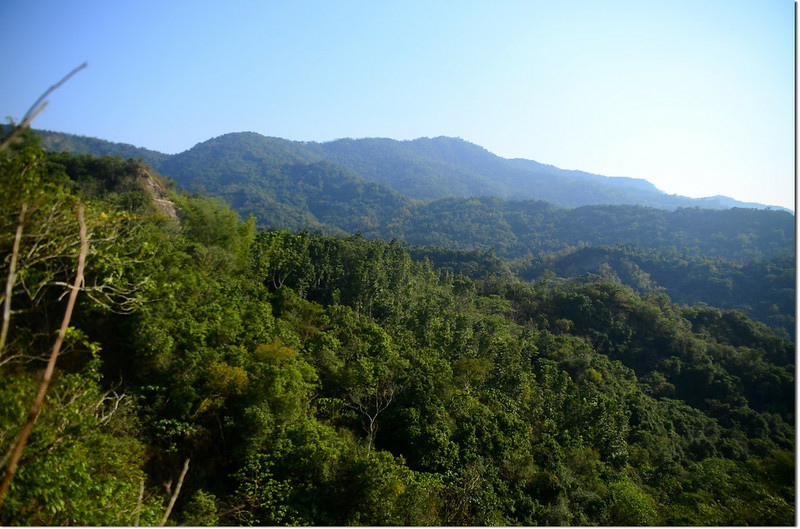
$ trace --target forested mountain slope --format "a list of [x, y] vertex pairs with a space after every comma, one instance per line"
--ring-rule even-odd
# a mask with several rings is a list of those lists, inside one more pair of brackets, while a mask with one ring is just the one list
[[[52, 131], [36, 131], [42, 138], [42, 147], [49, 152], [65, 152], [73, 154], [84, 154], [98, 156], [120, 156], [124, 158], [140, 158], [157, 168], [165, 160], [169, 158], [168, 154], [127, 144], [110, 142], [101, 139]], [[9, 130], [7, 126], [3, 126], [4, 130]]]
[[[672, 211], [628, 205], [615, 206], [593, 205], [571, 209], [557, 207], [542, 201], [521, 200], [507, 201], [495, 197], [445, 198], [433, 201], [415, 201], [382, 185], [367, 182], [359, 174], [319, 159], [317, 151], [328, 144], [303, 143], [264, 137], [254, 133], [226, 134], [200, 144], [189, 150], [156, 163], [156, 167], [189, 190], [200, 190], [224, 198], [243, 215], [256, 214], [261, 225], [300, 228], [324, 227], [389, 239], [397, 237], [414, 244], [461, 248], [494, 249], [501, 256], [511, 258], [557, 250], [582, 243], [597, 245], [638, 244], [646, 248], [674, 247], [680, 251], [744, 262], [750, 259], [769, 259], [794, 249], [794, 219], [791, 212], [734, 208], [718, 210], [683, 208]], [[464, 166], [482, 167], [465, 155], [439, 155], [445, 161], [466, 160]], [[430, 150], [442, 145], [438, 140], [415, 140]], [[391, 140], [362, 140], [367, 144], [405, 144]], [[471, 145], [468, 150], [481, 149]]]
[[464, 249], [471, 248], [485, 249], [493, 248], [498, 255], [508, 258], [554, 251], [581, 244], [602, 245], [634, 244], [646, 248], [673, 248], [682, 253], [717, 257], [744, 263], [752, 259], [768, 259], [794, 251], [794, 216], [786, 212], [746, 209], [708, 210], [693, 208], [683, 208], [673, 211], [635, 206], [585, 206], [573, 209], [556, 208], [547, 203], [530, 201], [504, 201], [490, 196], [470, 199], [449, 198], [416, 205], [405, 215], [398, 219], [387, 219], [383, 225], [373, 230], [363, 229], [365, 235], [385, 238], [398, 237], [412, 243]]
[[[794, 521], [794, 344], [736, 312], [676, 305], [662, 294], [637, 295], [632, 289], [606, 282], [529, 284], [476, 268], [474, 279], [413, 260], [401, 243], [285, 231], [261, 231], [216, 199], [170, 190], [179, 219], [160, 214], [139, 184], [136, 162], [46, 155], [30, 140], [0, 155], [2, 185], [0, 255], [6, 268], [22, 253], [17, 275], [7, 273], [13, 288], [0, 355], [0, 450], [6, 455], [23, 425], [64, 310], [64, 292], [75, 276], [79, 246], [77, 210], [83, 206], [90, 250], [83, 284], [50, 390], [0, 510], [0, 523], [30, 525], [155, 525], [161, 521], [186, 525], [792, 525]], [[474, 257], [467, 252], [453, 255], [453, 263]], [[173, 510], [166, 510], [180, 483]]]
[[[672, 210], [626, 205], [588, 205], [576, 208], [560, 208], [543, 201], [502, 199], [490, 196], [466, 198], [449, 197], [430, 201], [414, 200], [381, 183], [367, 181], [362, 175], [393, 184], [408, 179], [408, 185], [460, 189], [466, 193], [497, 190], [494, 186], [525, 187], [519, 179], [535, 168], [544, 180], [531, 180], [538, 189], [559, 188], [569, 196], [578, 196], [570, 181], [599, 200], [607, 189], [655, 192], [651, 185], [641, 180], [613, 179], [552, 168], [524, 160], [505, 160], [462, 140], [441, 138], [399, 142], [385, 139], [343, 140], [322, 144], [290, 141], [251, 133], [225, 134], [174, 156], [139, 153], [184, 188], [223, 198], [243, 216], [254, 215], [261, 226], [319, 230], [330, 234], [361, 233], [367, 238], [396, 239], [413, 245], [464, 250], [491, 251], [501, 258], [518, 261], [514, 268], [525, 278], [538, 279], [545, 269], [570, 277], [592, 274], [625, 284], [642, 292], [662, 289], [676, 301], [740, 309], [790, 336], [794, 334], [794, 217], [790, 212], [736, 208], [714, 210], [690, 208]], [[649, 258], [605, 259], [602, 264], [611, 271], [600, 271], [594, 257], [579, 266], [574, 262], [588, 251], [571, 255], [569, 266], [556, 265], [555, 256], [586, 246], [635, 247], [632, 252]], [[81, 143], [80, 137], [44, 136], [44, 143], [91, 150], [99, 140]]]
[[604, 280], [626, 285], [641, 294], [660, 291], [668, 293], [674, 302], [691, 305], [704, 303], [721, 308], [741, 310], [757, 320], [767, 324], [789, 338], [795, 335], [795, 259], [789, 252], [768, 260], [754, 260], [744, 263], [706, 256], [682, 254], [673, 249], [647, 249], [632, 245], [572, 247], [536, 258], [531, 257], [515, 261], [513, 267], [516, 274], [523, 279], [545, 281], [554, 277], [581, 278], [586, 281]]
[[[384, 184], [412, 198], [425, 200], [450, 197], [494, 196], [505, 198], [541, 200], [562, 207], [574, 208], [585, 205], [632, 204], [671, 210], [680, 207], [699, 207], [713, 209], [736, 207], [765, 208], [759, 204], [741, 202], [722, 196], [695, 199], [662, 193], [646, 180], [624, 177], [607, 177], [579, 171], [562, 169], [530, 160], [502, 158], [479, 146], [457, 138], [440, 137], [401, 141], [381, 138], [345, 139], [322, 143], [293, 141], [267, 137], [251, 132], [227, 134], [204, 142], [185, 152], [170, 156], [123, 144], [114, 144], [91, 138], [43, 131], [44, 147], [49, 150], [98, 155], [118, 154], [124, 157], [141, 157], [165, 175], [176, 177], [182, 185], [191, 186], [193, 179], [219, 176], [219, 158], [249, 157], [250, 162], [233, 168], [233, 173], [248, 179], [269, 179], [276, 164], [326, 161], [359, 175], [367, 181]], [[206, 162], [218, 167], [211, 174], [201, 171]]]
[[534, 199], [569, 208], [595, 204], [632, 204], [667, 209], [682, 207], [698, 207], [720, 209], [733, 206], [758, 207], [758, 204], [746, 204], [719, 197], [696, 199], [675, 195], [667, 195], [645, 180], [625, 177], [609, 177], [573, 170], [566, 170], [525, 159], [504, 159], [479, 146], [458, 138], [438, 137], [403, 141], [373, 138], [363, 139], [345, 139], [319, 144], [319, 148], [329, 160], [353, 170], [368, 180], [384, 183], [413, 198], [432, 199], [449, 197], [496, 196], [506, 199]]
[[263, 226], [321, 229], [331, 232], [352, 232], [373, 228], [393, 217], [413, 202], [386, 186], [370, 182], [342, 167], [320, 159], [302, 144], [277, 138], [266, 138], [253, 133], [226, 135], [204, 142], [185, 152], [172, 156], [159, 166], [161, 171], [175, 179], [184, 189], [201, 190], [211, 195], [225, 198], [243, 215], [254, 214]]
[[545, 203], [503, 201], [496, 198], [485, 197], [478, 199], [443, 199], [411, 208], [411, 213], [385, 230], [363, 230], [365, 235], [387, 239], [395, 237], [416, 245], [488, 252], [511, 261], [511, 267], [522, 279], [541, 280], [554, 275], [567, 278], [598, 278], [627, 285], [641, 293], [663, 291], [679, 303], [705, 303], [722, 308], [739, 309], [790, 337], [795, 333], [795, 286], [794, 217], [786, 212], [743, 209], [707, 210], [682, 208], [672, 212], [633, 206], [587, 206], [573, 210], [556, 208]]

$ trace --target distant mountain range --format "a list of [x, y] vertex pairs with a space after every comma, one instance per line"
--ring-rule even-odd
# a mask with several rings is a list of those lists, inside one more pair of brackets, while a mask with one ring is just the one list
[[[350, 174], [367, 182], [384, 185], [412, 199], [429, 200], [450, 197], [494, 196], [514, 200], [530, 199], [544, 201], [559, 207], [573, 208], [588, 205], [608, 205], [629, 204], [671, 210], [681, 207], [698, 207], [708, 209], [726, 209], [732, 207], [786, 209], [757, 203], [741, 202], [728, 197], [718, 196], [697, 199], [664, 193], [645, 180], [625, 177], [607, 177], [581, 171], [567, 170], [525, 159], [508, 159], [500, 157], [475, 144], [456, 138], [442, 137], [400, 141], [382, 138], [342, 139], [324, 143], [291, 141], [247, 132], [227, 134], [201, 143], [182, 153], [170, 155], [129, 145], [58, 132], [40, 131], [46, 150], [98, 155], [112, 154], [143, 159], [161, 173], [175, 178], [183, 186], [203, 177], [197, 162], [210, 163], [221, 170], [226, 159], [237, 158], [240, 165], [233, 169], [245, 169], [255, 177], [259, 171], [270, 171], [281, 165], [325, 162], [331, 170]], [[225, 180], [230, 176], [218, 175]]]
[[368, 239], [399, 240], [416, 248], [415, 255], [429, 258], [436, 265], [469, 275], [492, 266], [496, 271], [511, 270], [521, 278], [542, 281], [555, 276], [569, 278], [602, 278], [627, 285], [641, 293], [663, 290], [678, 303], [705, 302], [721, 308], [738, 308], [789, 336], [794, 330], [794, 214], [776, 207], [773, 211], [760, 204], [746, 204], [724, 197], [694, 199], [664, 194], [643, 179], [610, 178], [577, 171], [568, 171], [526, 160], [500, 158], [478, 146], [459, 139], [441, 138], [398, 141], [383, 139], [341, 140], [326, 143], [298, 142], [251, 133], [228, 134], [203, 142], [184, 152], [172, 155], [70, 134], [43, 132], [43, 147], [51, 151], [140, 158], [187, 190], [223, 199], [242, 216], [254, 215], [260, 226], [273, 229], [312, 230], [332, 234], [359, 234]]

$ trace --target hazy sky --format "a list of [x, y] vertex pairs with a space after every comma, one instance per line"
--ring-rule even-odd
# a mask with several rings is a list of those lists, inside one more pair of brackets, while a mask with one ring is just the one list
[[445, 135], [464, 138], [504, 157], [519, 157], [600, 174], [646, 178], [663, 191], [697, 197], [720, 194], [794, 209], [794, 5], [792, 0], [633, 0], [629, 1], [581, 0], [470, 0], [183, 1], [80, 1], [0, 0], [0, 113], [18, 120], [43, 91], [84, 60], [90, 65], [51, 96], [49, 106], [33, 127], [86, 135], [174, 153], [226, 132], [250, 131], [295, 140], [326, 141], [344, 137], [384, 137], [400, 139]]

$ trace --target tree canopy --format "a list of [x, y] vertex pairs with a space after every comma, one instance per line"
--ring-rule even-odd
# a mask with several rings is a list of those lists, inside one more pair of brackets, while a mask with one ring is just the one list
[[[32, 142], [1, 154], [3, 187], [0, 249], [10, 289], [7, 339], [0, 347], [0, 473], [23, 425], [64, 307], [63, 290], [74, 278], [78, 227], [72, 211], [79, 205], [86, 207], [90, 250], [83, 284], [52, 385], [0, 511], [3, 525], [154, 525], [162, 521], [185, 525], [790, 525], [794, 524], [794, 343], [736, 310], [676, 303], [662, 292], [599, 277], [578, 281], [522, 281], [495, 255], [408, 247], [403, 241], [286, 229], [261, 229], [220, 200], [166, 188], [179, 218], [166, 216], [139, 186], [138, 161], [44, 153]], [[20, 259], [15, 276], [9, 266], [15, 253], [41, 259]], [[304, 167], [295, 176], [314, 182], [314, 167]], [[484, 206], [453, 203], [453, 214]], [[689, 223], [698, 212], [675, 212]], [[642, 212], [624, 209], [630, 220]]]

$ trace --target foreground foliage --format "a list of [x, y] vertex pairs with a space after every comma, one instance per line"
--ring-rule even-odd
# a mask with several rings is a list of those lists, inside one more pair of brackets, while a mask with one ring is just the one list
[[[285, 231], [255, 231], [255, 219], [242, 220], [224, 204], [206, 197], [173, 194], [180, 220], [161, 215], [138, 189], [137, 164], [116, 158], [48, 156], [29, 144], [6, 157], [1, 178], [10, 179], [23, 161], [40, 176], [35, 186], [53, 186], [66, 198], [87, 203], [96, 220], [85, 291], [72, 323], [69, 347], [0, 516], [1, 524], [53, 525], [60, 524], [130, 525], [159, 523], [186, 458], [192, 461], [169, 521], [189, 525], [315, 524], [320, 525], [790, 525], [794, 523], [794, 344], [739, 313], [708, 307], [678, 306], [662, 293], [641, 294], [614, 282], [525, 284], [505, 273], [464, 275], [412, 257], [401, 243]], [[62, 308], [59, 286], [70, 278], [71, 245], [66, 244], [56, 263], [29, 264], [24, 281], [41, 278], [41, 295], [29, 296], [17, 285], [0, 375], [0, 454], [6, 454], [23, 423], [42, 363], [23, 352], [45, 351]], [[8, 227], [16, 222], [19, 206], [6, 194], [1, 209]], [[0, 251], [8, 264], [12, 239], [2, 238]], [[57, 236], [71, 239], [68, 222]]]

